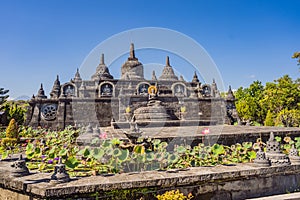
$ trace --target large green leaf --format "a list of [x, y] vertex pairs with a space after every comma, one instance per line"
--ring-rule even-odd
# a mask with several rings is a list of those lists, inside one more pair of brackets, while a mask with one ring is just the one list
[[9, 151], [4, 151], [2, 154], [1, 160], [2, 159], [3, 160], [7, 158], [9, 154]]
[[252, 142], [243, 142], [242, 145], [244, 148], [249, 149], [252, 147]]
[[85, 147], [85, 148], [79, 151], [78, 154], [86, 158], [90, 155], [90, 151], [88, 147]]
[[182, 146], [178, 146], [180, 147], [176, 148], [176, 151], [181, 154], [185, 153], [186, 152], [186, 148]]
[[117, 149], [114, 149], [112, 155], [115, 157], [117, 157], [121, 155], [122, 153], [120, 149], [119, 148], [115, 148]]
[[253, 151], [248, 151], [247, 153], [248, 155], [250, 160], [252, 160], [256, 158], [256, 152], [252, 150]]
[[28, 154], [32, 153], [34, 149], [34, 145], [32, 143], [28, 143], [26, 147], [26, 154]]
[[224, 154], [225, 153], [224, 146], [223, 145], [215, 144], [212, 146], [212, 150], [213, 154], [217, 155]]
[[67, 155], [68, 151], [67, 149], [62, 149], [59, 153], [58, 155], [61, 157]]
[[120, 149], [121, 153], [118, 157], [118, 158], [120, 161], [124, 161], [128, 159], [129, 154], [129, 150], [127, 149], [121, 149], [121, 151]]
[[176, 163], [178, 161], [179, 157], [177, 154], [170, 154], [168, 157], [168, 162], [171, 163]]
[[104, 151], [103, 149], [98, 148], [94, 148], [92, 152], [93, 157], [98, 160], [99, 160], [103, 157], [105, 152]]
[[156, 153], [155, 155], [155, 159], [158, 161], [162, 161], [164, 158], [164, 154], [159, 152], [160, 153]]
[[75, 157], [70, 157], [66, 160], [65, 164], [67, 167], [73, 169], [78, 166], [79, 162]]
[[153, 152], [149, 152], [151, 153], [146, 153], [146, 160], [151, 162], [152, 161], [155, 159], [155, 156]]

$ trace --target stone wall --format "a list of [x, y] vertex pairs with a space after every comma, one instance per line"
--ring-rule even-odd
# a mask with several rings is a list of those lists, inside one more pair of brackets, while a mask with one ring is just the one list
[[[136, 109], [147, 104], [148, 100], [147, 96], [143, 97], [133, 95], [131, 96], [112, 97], [90, 98], [75, 98], [77, 97], [70, 98], [48, 99], [41, 99], [38, 101], [30, 102], [32, 109], [29, 109], [27, 115], [27, 120], [26, 124], [35, 127], [41, 126], [42, 127], [56, 129], [61, 129], [69, 125], [81, 124], [86, 125], [89, 123], [93, 124], [97, 124], [101, 126], [110, 126], [112, 118], [116, 121], [124, 122], [127, 120], [124, 116], [126, 107], [131, 106], [132, 112]], [[162, 101], [162, 104], [165, 108], [167, 113], [171, 116], [171, 120], [178, 120], [181, 118], [180, 113], [180, 107], [186, 107], [186, 114], [185, 119], [190, 120], [202, 120], [211, 121], [215, 124], [224, 124], [227, 117], [226, 114], [226, 106], [227, 102], [223, 99], [219, 98], [189, 98], [185, 97], [181, 98], [175, 97], [159, 97], [158, 100]], [[43, 115], [43, 110], [46, 105], [54, 105], [57, 110], [54, 114], [57, 115], [52, 119], [46, 119]]]
[[145, 199], [155, 199], [156, 194], [160, 194], [170, 190], [178, 189], [185, 194], [191, 193], [196, 197], [193, 199], [209, 199], [236, 200], [278, 194], [284, 194], [299, 190], [300, 184], [300, 165], [293, 165], [277, 167], [258, 167], [253, 164], [239, 164], [235, 166], [195, 167], [185, 171], [179, 171], [170, 173], [166, 171], [148, 171], [132, 174], [124, 173], [111, 176], [95, 176], [83, 178], [72, 178], [71, 182], [59, 184], [57, 185], [49, 182], [51, 174], [39, 173], [33, 173], [27, 176], [16, 178], [12, 177], [10, 171], [9, 162], [2, 161], [0, 164], [0, 187], [3, 188], [0, 192], [0, 198], [7, 195], [23, 200], [27, 199], [19, 194], [38, 199], [71, 199], [75, 200], [102, 199], [139, 199], [142, 197]]
[[7, 189], [0, 188], [0, 199], [3, 200], [36, 200], [38, 199], [29, 196], [18, 193]]

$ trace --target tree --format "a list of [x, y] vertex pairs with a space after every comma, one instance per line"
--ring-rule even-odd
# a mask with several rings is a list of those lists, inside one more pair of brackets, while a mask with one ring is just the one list
[[248, 87], [250, 88], [243, 88], [241, 87], [236, 91], [235, 96], [237, 100], [236, 103], [236, 108], [240, 118], [244, 121], [255, 121], [262, 124], [264, 122], [266, 110], [261, 106], [261, 101], [263, 97], [264, 87], [260, 81], [255, 81]]
[[7, 93], [10, 91], [8, 90], [3, 89], [5, 88], [0, 88], [0, 111], [2, 108], [2, 106], [6, 101], [9, 96]]
[[15, 119], [16, 122], [21, 125], [22, 124], [24, 123], [25, 119], [25, 115], [27, 111], [27, 109], [28, 103], [23, 101], [9, 101], [3, 106], [3, 111], [4, 109], [7, 114], [7, 120], [10, 121], [11, 119]]
[[294, 59], [298, 59], [298, 65], [300, 65], [300, 52], [295, 52], [292, 57]]
[[272, 113], [276, 115], [281, 111], [284, 109], [292, 110], [293, 109], [299, 109], [300, 103], [299, 105], [300, 99], [300, 90], [298, 89], [298, 85], [296, 81], [294, 83], [293, 81], [288, 75], [284, 75], [284, 76], [275, 81], [271, 83], [267, 83], [264, 92], [264, 96], [261, 102], [262, 102], [263, 107], [264, 107], [268, 110], [272, 111]]
[[239, 88], [235, 94], [237, 100], [236, 105], [237, 111], [242, 121], [247, 121], [256, 122], [270, 126], [274, 125], [293, 126], [299, 126], [300, 106], [300, 79], [293, 81], [288, 75], [284, 75], [284, 76], [273, 82], [266, 83], [265, 87], [258, 81], [253, 82], [248, 88]]

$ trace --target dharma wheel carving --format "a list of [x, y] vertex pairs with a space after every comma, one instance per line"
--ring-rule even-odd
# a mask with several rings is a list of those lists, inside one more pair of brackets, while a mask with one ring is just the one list
[[56, 117], [57, 109], [57, 105], [55, 104], [47, 104], [43, 106], [41, 110], [42, 117], [46, 120], [54, 120]]

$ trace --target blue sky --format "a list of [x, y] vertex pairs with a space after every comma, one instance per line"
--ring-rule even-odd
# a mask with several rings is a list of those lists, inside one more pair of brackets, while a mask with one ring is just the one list
[[[48, 96], [57, 74], [60, 76], [61, 82], [69, 81], [73, 76], [91, 50], [111, 36], [130, 29], [145, 27], [162, 27], [178, 31], [194, 39], [206, 50], [217, 65], [226, 87], [231, 84], [234, 89], [242, 86], [246, 87], [256, 80], [264, 82], [272, 81], [286, 74], [290, 75], [294, 79], [299, 78], [299, 68], [295, 60], [290, 58], [295, 51], [300, 51], [299, 0], [264, 0], [227, 0], [193, 1], [159, 0], [119, 1], [47, 0], [40, 1], [24, 0], [0, 0], [0, 86], [10, 90], [10, 97], [15, 98], [22, 95], [30, 96], [37, 93], [40, 83], [44, 83], [44, 88]], [[136, 53], [141, 62], [147, 61], [147, 55]], [[111, 73], [117, 78], [118, 70], [112, 68]], [[193, 73], [184, 74], [187, 80], [191, 80]], [[155, 62], [164, 64], [165, 60], [165, 54], [162, 59]], [[171, 65], [177, 65], [171, 60]]]

